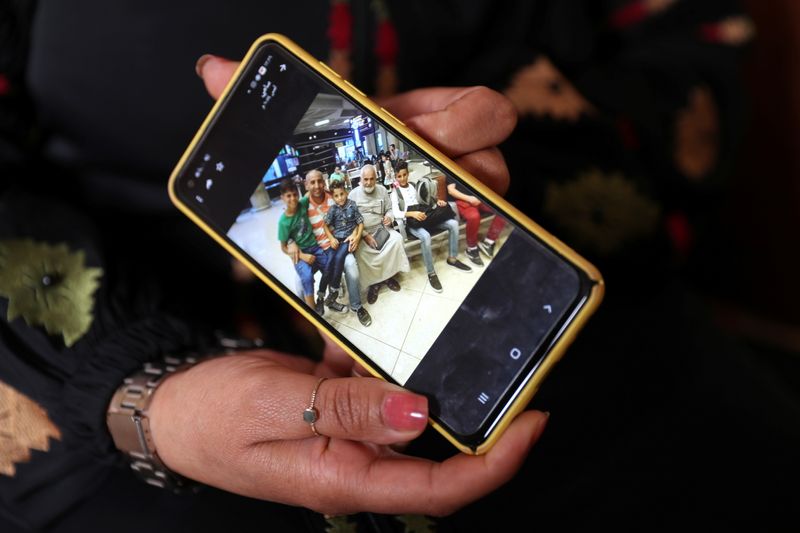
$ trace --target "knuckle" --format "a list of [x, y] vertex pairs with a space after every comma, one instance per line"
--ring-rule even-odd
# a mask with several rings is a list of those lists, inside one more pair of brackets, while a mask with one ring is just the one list
[[326, 400], [330, 404], [326, 407], [331, 410], [335, 421], [345, 435], [359, 434], [369, 427], [370, 413], [368, 397], [363, 397], [360, 393], [360, 389], [353, 380], [345, 380], [334, 387], [329, 388], [329, 396]]
[[475, 91], [477, 98], [485, 102], [488, 108], [492, 110], [494, 124], [510, 131], [515, 127], [518, 116], [516, 109], [510, 99], [498, 92], [484, 86], [480, 86]]

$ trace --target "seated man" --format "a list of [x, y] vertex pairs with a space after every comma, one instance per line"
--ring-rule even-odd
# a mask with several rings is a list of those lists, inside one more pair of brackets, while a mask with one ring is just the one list
[[[323, 228], [325, 215], [334, 203], [331, 194], [325, 191], [325, 185], [322, 173], [318, 170], [310, 170], [305, 177], [305, 188], [307, 192], [308, 204], [308, 217], [311, 223], [316, 240], [320, 247], [325, 250], [329, 249], [330, 242]], [[373, 320], [367, 310], [363, 307], [360, 294], [360, 276], [358, 264], [353, 254], [348, 254], [344, 262], [344, 271], [350, 309], [356, 313], [362, 326], [369, 326]], [[340, 311], [344, 309], [336, 300], [329, 295], [324, 304], [335, 310]]]
[[[392, 277], [398, 272], [408, 272], [410, 268], [401, 236], [398, 232], [387, 228], [394, 220], [388, 193], [384, 187], [377, 187], [377, 174], [374, 165], [366, 165], [362, 168], [359, 185], [350, 192], [349, 196], [356, 204], [364, 220], [364, 230], [363, 237], [368, 246], [360, 246], [355, 254], [358, 261], [360, 275], [364, 283], [369, 284], [367, 301], [372, 305], [377, 299], [380, 287], [384, 282], [392, 291], [400, 291], [400, 284]], [[374, 236], [381, 234], [381, 243], [377, 242]]]
[[[423, 226], [427, 217], [426, 213], [421, 210], [422, 207], [418, 199], [416, 189], [408, 184], [409, 174], [407, 162], [403, 161], [397, 163], [396, 178], [396, 186], [391, 195], [392, 210], [395, 218], [414, 219], [422, 224], [415, 227], [408, 225], [408, 231], [420, 240], [422, 254], [427, 270], [429, 283], [434, 292], [442, 292], [443, 288], [434, 267], [431, 245], [431, 236], [428, 230]], [[455, 218], [450, 218], [429, 227], [435, 229], [447, 230], [449, 235], [449, 249], [447, 264], [465, 272], [471, 272], [471, 268], [457, 259], [459, 234], [459, 225]], [[437, 205], [442, 208], [447, 205], [446, 201], [438, 200]]]
[[456, 183], [452, 183], [447, 186], [448, 193], [455, 199], [460, 216], [466, 221], [466, 255], [476, 265], [483, 266], [483, 262], [480, 256], [479, 250], [485, 254], [487, 258], [493, 258], [495, 242], [507, 222], [497, 214], [491, 224], [484, 239], [478, 243], [478, 235], [481, 217], [481, 213], [494, 213], [494, 211], [476, 197], [471, 194], [462, 186]]
[[[290, 179], [284, 179], [280, 186], [281, 197], [286, 207], [285, 212], [281, 214], [278, 224], [278, 237], [283, 252], [291, 257], [296, 270], [302, 281], [304, 299], [309, 306], [317, 311], [320, 315], [324, 314], [324, 296], [327, 286], [327, 270], [330, 254], [318, 245], [308, 217], [308, 196], [300, 198], [296, 187]], [[323, 274], [319, 289], [319, 295], [315, 306], [314, 293], [314, 274], [315, 270], [321, 270]], [[289, 240], [294, 240], [297, 246], [289, 249]]]

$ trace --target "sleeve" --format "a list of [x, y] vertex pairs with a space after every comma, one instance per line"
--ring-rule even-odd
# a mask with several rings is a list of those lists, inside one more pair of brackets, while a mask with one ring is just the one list
[[399, 194], [401, 194], [397, 188], [394, 188], [390, 194], [389, 192], [389, 196], [391, 203], [391, 212], [395, 220], [402, 219], [406, 218], [406, 211], [400, 209], [399, 204]]
[[329, 227], [333, 227], [334, 223], [334, 212], [336, 211], [336, 207], [335, 206], [331, 206], [325, 214], [323, 219], [325, 224], [329, 226]]
[[351, 208], [355, 214], [355, 219], [356, 225], [363, 224], [363, 217], [354, 202], [352, 202], [351, 207]]
[[[35, 418], [18, 419], [8, 435], [20, 453], [10, 456], [0, 451], [0, 511], [27, 527], [40, 528], [51, 522], [80, 501], [89, 498], [114, 468], [127, 464], [116, 450], [104, 420], [110, 398], [126, 377], [151, 359], [204, 343], [187, 324], [159, 310], [159, 287], [139, 277], [129, 276], [105, 256], [93, 223], [74, 209], [39, 197], [13, 190], [0, 195], [0, 386], [7, 392], [0, 396], [0, 410], [10, 409], [9, 405], [30, 405]], [[38, 437], [31, 439], [30, 427], [38, 427]]]
[[290, 239], [288, 223], [286, 217], [282, 214], [278, 222], [278, 240], [282, 243], [286, 243]]

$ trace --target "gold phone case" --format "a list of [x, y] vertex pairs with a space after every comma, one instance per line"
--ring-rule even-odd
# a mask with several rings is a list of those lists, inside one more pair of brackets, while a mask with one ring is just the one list
[[[282, 287], [274, 282], [234, 246], [209, 226], [188, 206], [178, 198], [175, 185], [178, 176], [199, 142], [219, 111], [228, 94], [252, 57], [261, 46], [271, 41], [282, 46], [304, 64], [327, 80], [376, 117], [390, 125], [424, 152], [426, 156], [462, 180], [492, 202], [505, 217], [528, 230], [587, 275], [594, 284], [586, 302], [565, 329], [550, 351], [544, 358], [533, 377], [516, 399], [507, 409], [486, 440], [476, 448], [469, 447], [460, 441], [444, 427], [430, 419], [430, 424], [461, 451], [470, 454], [483, 454], [491, 448], [516, 415], [524, 409], [557, 361], [561, 358], [580, 330], [599, 305], [604, 293], [604, 284], [600, 273], [594, 266], [487, 187], [481, 182], [407, 127], [404, 123], [374, 102], [330, 68], [283, 35], [271, 33], [262, 36], [253, 43], [220, 97], [204, 121], [170, 176], [168, 189], [171, 200], [180, 210], [236, 258], [243, 263], [260, 279], [279, 294], [301, 314], [319, 328], [330, 332], [329, 326], [322, 321], [306, 306], [301, 304]], [[330, 336], [347, 353], [371, 372], [375, 377], [384, 378], [371, 362], [339, 340], [333, 332]]]

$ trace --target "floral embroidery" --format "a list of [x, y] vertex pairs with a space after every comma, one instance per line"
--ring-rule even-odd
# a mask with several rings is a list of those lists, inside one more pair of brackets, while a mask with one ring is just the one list
[[4, 383], [0, 382], [0, 475], [14, 476], [16, 472], [15, 464], [30, 460], [31, 450], [48, 451], [50, 447], [50, 439], [61, 439], [60, 431], [49, 419], [46, 412], [37, 404], [25, 396]]
[[732, 46], [741, 46], [752, 40], [755, 33], [755, 26], [749, 17], [739, 16], [732, 16], [715, 23], [706, 24], [701, 27], [700, 32], [703, 39], [710, 42]]
[[661, 13], [673, 6], [677, 0], [636, 0], [613, 12], [610, 21], [611, 26], [618, 29], [623, 29], [638, 24], [651, 17]]
[[408, 514], [406, 515], [402, 515], [396, 516], [396, 519], [402, 523], [405, 527], [405, 533], [430, 533], [436, 531], [436, 525], [433, 520], [423, 515], [412, 515]]
[[357, 529], [357, 523], [353, 521], [346, 515], [341, 515], [339, 516], [335, 516], [325, 517], [327, 524], [324, 530], [328, 533], [356, 533]]
[[677, 114], [675, 138], [675, 150], [674, 157], [677, 168], [687, 177], [694, 180], [698, 180], [704, 177], [715, 168], [719, 152], [719, 122], [717, 106], [711, 91], [708, 87], [696, 87], [689, 93], [688, 106]]
[[593, 107], [555, 67], [546, 57], [540, 57], [533, 63], [523, 68], [516, 73], [510, 85], [505, 91], [506, 96], [512, 101], [520, 114], [532, 114], [538, 116], [549, 116], [558, 120], [577, 121], [583, 113], [593, 113]]
[[0, 295], [8, 299], [7, 321], [22, 317], [29, 326], [43, 326], [50, 335], [61, 335], [66, 346], [71, 346], [87, 332], [92, 322], [94, 302], [93, 295], [98, 287], [102, 269], [85, 267], [84, 251], [70, 252], [65, 244], [53, 245], [26, 240], [0, 241]]
[[[397, 58], [399, 50], [398, 36], [390, 16], [390, 12], [385, 0], [371, 0], [370, 7], [375, 17], [376, 26], [374, 47], [373, 51], [377, 62], [377, 75], [375, 81], [375, 96], [382, 97], [390, 96], [396, 93], [398, 80], [397, 71]], [[329, 66], [345, 79], [350, 79], [353, 72], [352, 54], [354, 23], [351, 4], [350, 0], [330, 0], [329, 24], [327, 34], [330, 44], [330, 51], [328, 61]]]
[[619, 173], [607, 174], [595, 170], [583, 174], [576, 179], [566, 183], [550, 183], [546, 191], [544, 210], [565, 232], [576, 246], [603, 254], [609, 254], [621, 248], [626, 244], [639, 238], [650, 234], [655, 230], [659, 217], [660, 209], [655, 203], [638, 192], [634, 184]]

